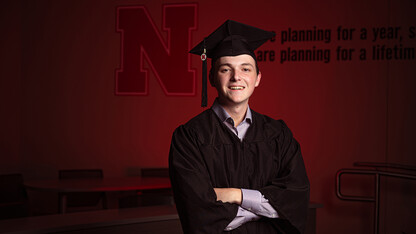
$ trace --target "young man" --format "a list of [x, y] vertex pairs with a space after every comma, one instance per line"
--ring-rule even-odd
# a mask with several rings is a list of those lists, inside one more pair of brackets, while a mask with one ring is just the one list
[[211, 85], [217, 89], [218, 96], [211, 108], [203, 112], [175, 130], [172, 140], [169, 158], [170, 175], [176, 204], [184, 233], [298, 233], [302, 233], [305, 226], [309, 199], [309, 185], [299, 145], [284, 122], [276, 120], [251, 110], [248, 104], [250, 97], [261, 81], [262, 75], [258, 68], [254, 50], [272, 37], [273, 33], [228, 20], [190, 52], [200, 54], [204, 61], [206, 55], [213, 60], [209, 78]]

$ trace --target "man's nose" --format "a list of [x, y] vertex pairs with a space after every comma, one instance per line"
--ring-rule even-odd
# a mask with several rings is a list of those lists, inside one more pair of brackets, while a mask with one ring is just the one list
[[231, 79], [232, 81], [236, 81], [240, 80], [240, 73], [238, 71], [234, 70], [231, 75]]

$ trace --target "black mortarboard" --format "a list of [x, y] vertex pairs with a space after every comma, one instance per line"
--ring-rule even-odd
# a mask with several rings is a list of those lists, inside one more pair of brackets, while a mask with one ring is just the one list
[[202, 101], [201, 106], [207, 106], [207, 68], [206, 59], [207, 57], [215, 60], [223, 56], [235, 56], [243, 54], [247, 54], [252, 56], [256, 60], [254, 50], [256, 49], [268, 40], [275, 36], [274, 32], [267, 31], [231, 20], [228, 20], [218, 28], [190, 51], [190, 53], [200, 55], [203, 62], [202, 93]]

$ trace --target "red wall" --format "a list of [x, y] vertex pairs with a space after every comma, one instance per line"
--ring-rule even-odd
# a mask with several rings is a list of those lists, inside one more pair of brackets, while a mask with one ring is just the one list
[[[311, 200], [325, 205], [318, 212], [318, 233], [370, 233], [372, 229], [372, 205], [342, 201], [335, 197], [335, 174], [338, 169], [349, 167], [356, 161], [386, 162], [416, 165], [413, 149], [415, 126], [415, 59], [371, 60], [371, 47], [378, 45], [416, 48], [416, 38], [409, 38], [408, 28], [416, 26], [415, 3], [408, 1], [325, 1], [318, 4], [312, 1], [294, 2], [273, 1], [255, 5], [248, 1], [115, 1], [4, 1], [1, 10], [1, 65], [1, 160], [0, 173], [23, 172], [25, 179], [56, 178], [58, 169], [79, 168], [102, 168], [106, 177], [126, 175], [127, 171], [138, 167], [167, 166], [167, 161], [171, 134], [175, 128], [203, 110], [199, 105], [201, 66], [198, 56], [191, 56], [191, 68], [196, 70], [196, 96], [166, 96], [153, 72], [149, 72], [149, 93], [144, 96], [115, 95], [115, 73], [121, 66], [121, 33], [116, 31], [116, 7], [121, 6], [145, 6], [163, 39], [167, 41], [167, 33], [162, 31], [163, 17], [162, 11], [164, 4], [196, 3], [196, 17], [197, 29], [190, 34], [190, 45], [195, 45], [228, 18], [277, 32], [277, 41], [266, 43], [261, 49], [275, 51], [277, 60], [258, 62], [264, 78], [250, 101], [250, 106], [257, 111], [286, 121], [300, 142], [311, 184]], [[385, 181], [382, 185], [393, 187], [385, 189], [382, 220], [381, 229], [386, 233], [414, 230], [410, 220], [398, 218], [397, 214], [414, 215], [414, 184]], [[313, 46], [332, 50], [329, 63], [316, 61], [280, 63], [281, 49], [307, 49]], [[331, 29], [331, 42], [289, 42], [281, 44], [281, 30], [293, 29], [310, 29], [314, 27]], [[372, 28], [400, 26], [402, 39], [382, 39], [372, 42]], [[337, 46], [356, 49], [351, 61], [336, 61]], [[355, 29], [352, 40], [338, 41], [336, 37], [338, 26]], [[361, 27], [369, 30], [368, 40], [359, 39]], [[368, 181], [355, 180], [352, 184], [366, 190]], [[368, 50], [367, 60], [360, 60], [358, 56], [361, 48]], [[209, 106], [215, 98], [215, 90], [209, 88]], [[353, 193], [362, 191], [350, 188]]]

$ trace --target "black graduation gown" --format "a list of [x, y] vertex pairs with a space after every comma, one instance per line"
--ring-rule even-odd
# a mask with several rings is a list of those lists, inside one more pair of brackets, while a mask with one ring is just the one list
[[302, 233], [305, 227], [309, 198], [309, 184], [299, 145], [284, 122], [276, 120], [252, 111], [252, 123], [242, 141], [222, 123], [213, 110], [207, 109], [184, 125], [179, 126], [173, 134], [169, 157], [169, 165], [170, 175], [174, 197], [184, 233], [223, 233], [225, 228], [236, 216], [239, 205], [217, 201], [213, 188], [242, 188], [259, 190], [276, 210], [281, 218], [273, 219], [264, 217], [260, 220], [246, 223], [228, 233]]

